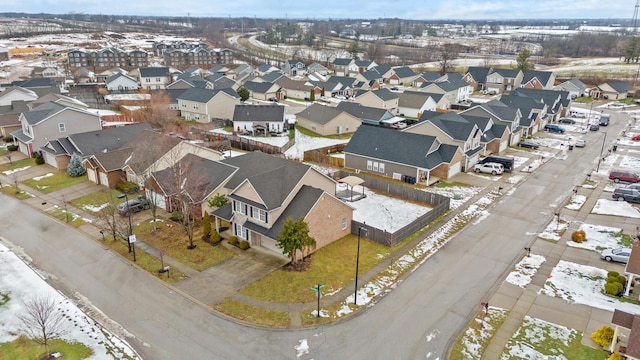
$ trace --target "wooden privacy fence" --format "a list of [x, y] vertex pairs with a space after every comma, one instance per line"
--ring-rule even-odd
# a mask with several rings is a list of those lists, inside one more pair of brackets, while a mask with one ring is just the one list
[[419, 217], [410, 223], [392, 233], [383, 229], [379, 229], [370, 224], [366, 224], [353, 220], [351, 222], [351, 233], [357, 236], [359, 227], [363, 227], [367, 228], [366, 238], [386, 246], [390, 247], [395, 245], [432, 222], [450, 209], [450, 198], [445, 196], [425, 191], [419, 190], [403, 184], [391, 183], [378, 178], [373, 177], [362, 174], [354, 174], [342, 171], [333, 174], [339, 178], [351, 175], [363, 178], [365, 187], [424, 204], [432, 208], [429, 212]]
[[322, 148], [310, 150], [304, 152], [304, 161], [317, 163], [323, 165], [342, 168], [344, 165], [344, 158], [337, 157], [331, 156], [331, 154], [342, 153], [347, 144], [338, 144]]
[[270, 154], [275, 154], [279, 155], [283, 153], [295, 144], [295, 140], [291, 139], [286, 143], [282, 146], [277, 146], [265, 143], [252, 139], [230, 134], [216, 134], [216, 136], [219, 136], [230, 141], [231, 146], [238, 149], [248, 151], [253, 151], [258, 150]]

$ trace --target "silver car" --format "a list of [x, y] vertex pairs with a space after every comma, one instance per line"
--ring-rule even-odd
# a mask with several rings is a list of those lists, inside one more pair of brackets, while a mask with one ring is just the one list
[[600, 258], [607, 261], [614, 261], [624, 263], [626, 264], [629, 260], [630, 255], [631, 253], [631, 249], [625, 248], [616, 248], [614, 249], [611, 248], [603, 250], [600, 254]]

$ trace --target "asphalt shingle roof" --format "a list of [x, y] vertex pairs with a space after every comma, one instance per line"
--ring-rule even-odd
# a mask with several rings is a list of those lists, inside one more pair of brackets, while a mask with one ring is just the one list
[[[56, 152], [48, 151], [57, 155], [63, 154], [70, 155], [77, 154], [84, 157], [96, 154], [101, 152], [112, 151], [124, 146], [145, 130], [150, 130], [151, 126], [147, 123], [140, 123], [131, 125], [75, 134], [53, 140], [49, 142]], [[47, 150], [45, 144], [45, 152]]]
[[284, 106], [275, 104], [271, 105], [236, 104], [234, 111], [233, 121], [249, 121], [272, 122], [284, 122]]
[[162, 77], [166, 76], [170, 73], [169, 68], [165, 67], [149, 67], [147, 68], [140, 68], [139, 71], [140, 77]]
[[547, 84], [550, 78], [553, 73], [551, 72], [546, 71], [528, 70], [524, 75], [523, 77], [522, 84], [524, 84], [530, 81], [534, 78], [536, 78], [543, 84]]
[[401, 78], [415, 77], [416, 73], [410, 68], [406, 66], [401, 67], [393, 68], [393, 70], [398, 77]]
[[217, 92], [213, 90], [200, 88], [190, 88], [185, 90], [182, 94], [178, 96], [177, 100], [183, 100], [196, 102], [201, 103], [207, 103], [215, 96]]
[[442, 113], [428, 120], [430, 122], [447, 134], [453, 139], [466, 142], [475, 130], [475, 124], [468, 121], [459, 115], [453, 112], [449, 112], [447, 113]]
[[372, 107], [364, 106], [358, 103], [352, 102], [348, 102], [342, 101], [336, 108], [339, 110], [344, 111], [363, 120], [379, 121], [393, 117], [393, 115], [387, 111], [388, 110]]

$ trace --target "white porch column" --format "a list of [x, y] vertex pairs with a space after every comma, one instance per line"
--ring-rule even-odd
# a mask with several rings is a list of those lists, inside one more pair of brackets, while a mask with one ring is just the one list
[[628, 277], [625, 292], [625, 296], [629, 296], [630, 288], [632, 282], [634, 277], [634, 274], [629, 274], [627, 275]]
[[618, 325], [615, 325], [614, 330], [613, 338], [608, 350], [610, 353], [614, 353], [615, 352], [615, 348], [617, 344], [618, 333], [619, 327]]

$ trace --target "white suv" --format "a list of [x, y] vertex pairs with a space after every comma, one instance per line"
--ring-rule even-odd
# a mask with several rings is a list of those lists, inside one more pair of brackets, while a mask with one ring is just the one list
[[503, 173], [504, 171], [504, 167], [502, 164], [491, 162], [486, 162], [488, 163], [480, 164], [476, 164], [474, 168], [475, 172], [480, 172], [494, 175], [498, 175]]

